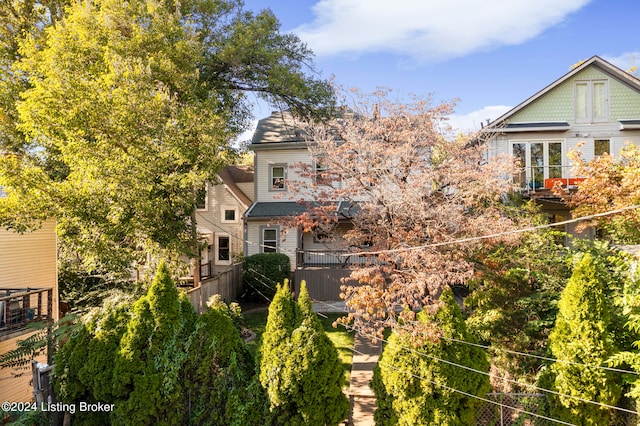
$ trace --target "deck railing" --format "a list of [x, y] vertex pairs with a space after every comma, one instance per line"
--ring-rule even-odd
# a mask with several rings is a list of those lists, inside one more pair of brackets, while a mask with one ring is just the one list
[[376, 255], [351, 254], [346, 250], [297, 250], [297, 267], [304, 267], [343, 268], [353, 266], [361, 266], [381, 263]]
[[569, 166], [545, 165], [535, 166], [521, 168], [519, 173], [513, 177], [514, 182], [523, 189], [521, 190], [535, 192], [541, 190], [549, 190], [553, 188], [556, 181], [563, 187], [571, 187], [576, 185], [585, 178], [576, 176], [573, 166]]
[[53, 288], [41, 288], [37, 289], [29, 288], [0, 288], [0, 339], [9, 335], [24, 330], [30, 322], [37, 322], [49, 321], [53, 319]]

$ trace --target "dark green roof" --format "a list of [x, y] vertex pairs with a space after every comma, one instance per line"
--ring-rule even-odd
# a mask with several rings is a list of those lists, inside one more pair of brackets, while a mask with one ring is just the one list
[[[318, 206], [321, 204], [315, 201], [311, 202], [257, 202], [245, 213], [248, 220], [254, 219], [287, 217], [299, 215], [307, 211], [311, 207]], [[358, 210], [357, 204], [345, 202], [339, 202], [337, 211], [340, 216], [344, 218], [353, 216]]]

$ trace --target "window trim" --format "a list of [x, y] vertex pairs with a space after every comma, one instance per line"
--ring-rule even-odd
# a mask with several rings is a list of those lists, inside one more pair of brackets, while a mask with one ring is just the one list
[[[214, 242], [215, 246], [214, 253], [214, 263], [217, 265], [229, 265], [232, 263], [231, 240], [231, 236], [227, 233], [216, 233]], [[227, 260], [220, 260], [220, 238], [226, 238], [228, 241], [228, 249], [229, 251]]]
[[[608, 79], [594, 79], [592, 80], [578, 80], [574, 81], [574, 118], [576, 123], [597, 123], [608, 122], [610, 119], [610, 111], [609, 100], [610, 98], [609, 83]], [[604, 115], [601, 117], [595, 117], [595, 85], [599, 83], [604, 83], [603, 104], [603, 109]], [[578, 118], [578, 85], [586, 85], [586, 118]]]
[[[287, 191], [286, 179], [287, 179], [287, 163], [276, 163], [274, 164], [269, 164], [269, 172], [268, 191], [273, 192], [280, 192]], [[274, 180], [273, 173], [274, 168], [283, 168], [283, 181], [282, 188], [275, 188], [273, 184]]]
[[[221, 207], [221, 223], [228, 224], [238, 223], [239, 219], [239, 212], [237, 206], [224, 205], [222, 206]], [[233, 211], [234, 213], [234, 219], [232, 220], [227, 220], [226, 217], [226, 212], [228, 211]]]
[[[260, 240], [259, 253], [267, 253], [272, 251], [265, 251], [266, 246], [265, 242], [264, 233], [267, 230], [275, 230], [276, 234], [275, 244], [275, 251], [273, 252], [279, 253], [280, 247], [280, 226], [275, 226], [261, 225], [259, 228], [259, 234]], [[271, 240], [265, 240], [268, 241], [273, 241]]]
[[[521, 140], [517, 139], [511, 139], [509, 142], [509, 154], [514, 157], [514, 145], [519, 144], [525, 144], [525, 162], [522, 166], [525, 170], [525, 183], [528, 187], [534, 180], [533, 169], [540, 166], [535, 166], [532, 164], [531, 151], [531, 145], [537, 143], [543, 143], [543, 164], [541, 167], [543, 168], [543, 180], [540, 186], [544, 186], [544, 180], [549, 179], [550, 175], [549, 171], [551, 167], [560, 167], [560, 178], [565, 178], [566, 158], [566, 139], [525, 139]], [[561, 150], [560, 153], [561, 156], [559, 165], [549, 165], [549, 143], [560, 143]]]
[[598, 158], [602, 156], [604, 154], [597, 154], [596, 151], [596, 142], [600, 142], [598, 141], [604, 142], [604, 141], [608, 142], [608, 149], [606, 153], [606, 154], [611, 155], [611, 147], [612, 149], [611, 143], [611, 139], [609, 138], [594, 138], [593, 141], [593, 145], [594, 153], [593, 151], [594, 158]]
[[323, 157], [315, 157], [313, 161], [314, 175], [314, 179], [315, 183], [321, 185], [326, 184], [325, 180], [322, 176], [322, 173], [326, 173], [328, 170], [328, 166], [325, 164], [323, 164], [323, 160], [327, 160]]
[[196, 194], [196, 211], [208, 211], [209, 209], [209, 185], [207, 181], [204, 186], [204, 190], [205, 194], [204, 199], [204, 207], [198, 207], [198, 194]]

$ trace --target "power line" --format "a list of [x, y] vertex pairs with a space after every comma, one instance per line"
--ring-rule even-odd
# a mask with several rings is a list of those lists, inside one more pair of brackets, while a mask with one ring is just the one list
[[385, 362], [380, 362], [377, 364], [382, 367], [389, 368], [402, 373], [407, 374], [417, 379], [429, 382], [431, 384], [466, 396], [506, 408], [546, 420], [555, 422], [559, 424], [571, 426], [576, 426], [575, 424], [566, 422], [539, 414], [528, 411], [518, 407], [512, 406], [485, 398], [454, 388], [445, 385], [406, 371], [401, 370]]
[[495, 351], [499, 351], [522, 356], [529, 357], [552, 362], [556, 362], [597, 369], [628, 374], [640, 375], [640, 373], [635, 371], [602, 366], [597, 365], [580, 363], [567, 360], [562, 360], [554, 358], [541, 356], [507, 349], [494, 347], [489, 345], [485, 345], [452, 338], [441, 337], [442, 339], [454, 342], [482, 348]]
[[593, 219], [636, 209], [640, 207], [640, 205], [634, 205], [600, 213], [571, 219], [564, 221], [513, 230], [480, 236], [470, 237], [449, 241], [416, 246], [374, 251], [368, 251], [349, 253], [349, 256], [358, 255], [385, 254], [403, 252], [463, 243], [477, 241], [505, 236], [515, 234], [534, 231], [536, 230], [550, 228], [573, 223], [581, 221]]
[[[559, 392], [532, 385], [523, 384], [513, 379], [507, 379], [501, 378], [493, 374], [479, 370], [431, 355], [403, 345], [397, 345], [402, 349], [430, 359], [472, 372], [493, 378], [497, 378], [522, 386], [531, 387], [537, 390], [563, 397], [576, 400], [582, 402], [632, 414], [639, 414], [635, 411], [602, 403], [571, 395], [563, 394]], [[355, 328], [356, 327], [348, 327], [364, 336], [370, 338], [376, 338], [388, 344], [387, 340], [378, 338]], [[468, 343], [467, 342], [458, 340], [458, 342]]]
[[[372, 255], [404, 252], [464, 243], [471, 242], [528, 232], [560, 226], [612, 215], [639, 208], [640, 205], [633, 205], [613, 210], [575, 218], [559, 222], [539, 225], [486, 235], [470, 237], [443, 242], [427, 244], [423, 245], [373, 251], [366, 251], [343, 253], [328, 254], [315, 252], [311, 250], [305, 250], [301, 249], [294, 252], [278, 247], [279, 252], [295, 256], [298, 253], [312, 253], [322, 256], [329, 256], [342, 257]], [[234, 238], [250, 245], [273, 248], [272, 247], [254, 242], [247, 239], [231, 235]], [[210, 224], [225, 232], [229, 231], [214, 223], [203, 216], [202, 218]]]

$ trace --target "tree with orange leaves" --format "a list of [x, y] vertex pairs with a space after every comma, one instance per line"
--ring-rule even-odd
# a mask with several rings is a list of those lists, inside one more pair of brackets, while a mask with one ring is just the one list
[[[367, 256], [371, 261], [352, 271], [348, 284], [358, 284], [343, 287], [343, 296], [352, 311], [344, 321], [381, 335], [383, 327], [414, 320], [414, 313], [425, 306], [433, 305], [444, 287], [462, 284], [474, 273], [470, 254], [483, 241], [452, 242], [514, 229], [514, 220], [505, 213], [502, 196], [513, 188], [506, 176], [514, 172], [513, 161], [510, 157], [489, 157], [483, 144], [476, 139], [460, 136], [454, 138], [446, 120], [454, 105], [447, 102], [432, 108], [430, 100], [414, 99], [406, 104], [390, 101], [388, 91], [381, 90], [368, 96], [352, 90], [342, 98], [344, 109], [330, 122], [311, 122], [305, 129], [310, 151], [320, 165], [299, 165], [301, 175], [308, 177], [294, 184], [299, 195], [314, 191], [316, 201], [306, 214], [297, 217], [295, 225], [306, 231], [320, 229], [323, 235], [333, 233], [349, 245], [350, 255]], [[339, 232], [338, 217], [351, 223], [348, 231]], [[492, 240], [513, 242], [514, 235]], [[344, 207], [336, 213], [338, 202]]]
[[[569, 194], [562, 193], [569, 206], [574, 208], [574, 217], [585, 216], [628, 207], [640, 204], [640, 147], [629, 143], [621, 151], [619, 160], [606, 154], [588, 162], [583, 159], [581, 152], [574, 150], [569, 153], [569, 157], [573, 160], [577, 176], [584, 176], [585, 180], [580, 183], [576, 192]], [[581, 223], [581, 229], [597, 225], [600, 235], [613, 242], [625, 244], [635, 244], [640, 243], [640, 209], [631, 209], [614, 216], [607, 216], [600, 219]]]

